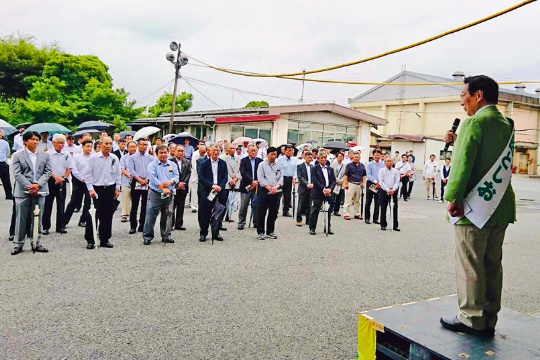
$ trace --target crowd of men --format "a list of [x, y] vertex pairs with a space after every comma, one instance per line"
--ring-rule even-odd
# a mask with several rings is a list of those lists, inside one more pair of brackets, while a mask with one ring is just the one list
[[[39, 236], [49, 234], [52, 228], [51, 215], [56, 203], [55, 231], [64, 235], [74, 213], [80, 212], [78, 226], [84, 227], [88, 250], [95, 248], [95, 231], [101, 247], [111, 248], [113, 214], [120, 208], [120, 222], [129, 222], [129, 234], [142, 233], [143, 244], [150, 245], [155, 236], [154, 227], [159, 214], [161, 241], [173, 244], [171, 230], [184, 230], [184, 211], [186, 207], [198, 213], [201, 243], [210, 236], [212, 241], [223, 241], [224, 222], [234, 222], [233, 216], [238, 210], [238, 230], [253, 226], [259, 239], [276, 238], [275, 224], [281, 208], [282, 217], [296, 217], [296, 226], [308, 225], [310, 234], [315, 236], [320, 213], [324, 218], [324, 234], [332, 235], [331, 216], [339, 216], [342, 205], [345, 220], [357, 219], [380, 225], [382, 231], [388, 228], [387, 214], [389, 206], [393, 230], [398, 232], [398, 199], [409, 200], [416, 176], [415, 158], [412, 152], [392, 158], [377, 148], [372, 151], [372, 160], [367, 164], [362, 163], [360, 151], [334, 151], [306, 146], [294, 156], [294, 146], [268, 147], [263, 143], [234, 145], [225, 141], [211, 144], [205, 139], [194, 145], [188, 137], [183, 145], [165, 144], [161, 138], [155, 138], [153, 147], [146, 137], [134, 141], [130, 135], [122, 138], [116, 133], [112, 138], [104, 131], [94, 140], [91, 133], [85, 133], [77, 141], [70, 135], [24, 132], [20, 126], [20, 134], [15, 137], [12, 164], [15, 198], [11, 193], [8, 164], [9, 146], [5, 140], [0, 140], [0, 173], [8, 199], [14, 199], [13, 214], [10, 238], [14, 243], [13, 255], [22, 252], [26, 237], [33, 237], [32, 213], [37, 204], [40, 210]], [[434, 182], [438, 167], [433, 154], [422, 170], [428, 198], [438, 199]], [[448, 159], [441, 171], [441, 190], [442, 194], [451, 168]], [[49, 251], [38, 242], [35, 251], [44, 252]], [[67, 182], [71, 182], [71, 198], [67, 199]]]

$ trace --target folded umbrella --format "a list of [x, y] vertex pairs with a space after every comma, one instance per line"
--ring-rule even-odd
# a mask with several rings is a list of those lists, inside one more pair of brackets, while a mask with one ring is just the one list
[[228, 196], [227, 205], [227, 213], [229, 214], [229, 218], [232, 214], [238, 208], [239, 198], [239, 192], [237, 191], [230, 191]]

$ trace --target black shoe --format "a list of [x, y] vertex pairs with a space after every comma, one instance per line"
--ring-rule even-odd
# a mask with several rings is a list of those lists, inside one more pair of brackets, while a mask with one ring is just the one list
[[403, 201], [408, 201], [408, 199], [403, 199]]
[[78, 226], [81, 227], [86, 227], [86, 222], [83, 222], [79, 221]]
[[490, 337], [494, 336], [495, 329], [489, 327], [481, 330], [475, 329], [464, 324], [456, 317], [452, 318], [441, 317], [440, 322], [443, 327], [449, 330], [457, 332], [461, 332], [481, 337]]
[[74, 213], [78, 213], [80, 210], [80, 208], [75, 208], [74, 211]]
[[341, 216], [339, 212], [334, 212], [333, 215], [336, 216]]
[[243, 230], [244, 229], [244, 225], [238, 225], [238, 230]]
[[196, 213], [197, 211], [197, 209], [192, 209], [192, 213]]
[[205, 242], [206, 240], [206, 236], [204, 235], [200, 235], [199, 241], [201, 242]]
[[291, 217], [293, 216], [289, 213], [283, 213], [283, 217]]
[[383, 231], [387, 229], [387, 227], [385, 226], [381, 226], [381, 230], [383, 230]]
[[16, 255], [22, 252], [23, 252], [23, 248], [21, 247], [16, 247], [11, 251], [11, 255]]
[[266, 235], [268, 238], [277, 239], [277, 235], [276, 237], [275, 233], [271, 233]]
[[223, 227], [225, 226], [220, 226], [219, 230], [222, 231], [227, 231], [227, 228]]
[[373, 223], [376, 224], [380, 224], [380, 222], [376, 220], [374, 220]]
[[14, 235], [10, 235], [8, 239], [9, 241], [13, 241], [15, 236]]
[[330, 235], [334, 235], [334, 234], [332, 231], [328, 231], [327, 234]]
[[56, 231], [58, 233], [65, 234], [67, 233], [67, 229], [65, 227], [61, 229]]
[[105, 248], [113, 248], [113, 245], [109, 242], [107, 241], [106, 243], [102, 243], [101, 242], [100, 247]]
[[86, 249], [89, 249], [90, 250], [95, 248], [95, 244], [89, 244], [91, 243], [87, 244]]
[[367, 224], [371, 224], [370, 220], [366, 219], [365, 222]]
[[129, 234], [135, 234], [136, 233], [136, 229], [130, 229]]
[[177, 226], [173, 229], [178, 230], [182, 230], [182, 231], [186, 230], [186, 228], [182, 226]]
[[222, 241], [224, 240], [222, 236], [218, 234], [218, 235], [213, 236], [212, 239], [213, 240], [218, 241]]
[[38, 245], [38, 247], [34, 249], [34, 252], [48, 253], [49, 251], [48, 249], [40, 245], [39, 247]]
[[402, 231], [398, 228], [393, 228], [393, 231], [399, 231], [397, 232]]
[[151, 244], [151, 240], [149, 240], [143, 239], [143, 245], [150, 245]]
[[41, 234], [44, 235], [49, 235], [49, 230], [42, 230]]
[[234, 220], [232, 219], [227, 219], [229, 220], [225, 220], [230, 223], [234, 223]]
[[173, 243], [176, 242], [172, 239], [162, 239], [162, 242], [167, 243]]
[[137, 230], [137, 232], [143, 232], [143, 228], [141, 227], [140, 226]]
[[309, 235], [316, 235], [316, 234], [315, 230], [311, 229], [310, 229], [309, 233], [311, 234]]

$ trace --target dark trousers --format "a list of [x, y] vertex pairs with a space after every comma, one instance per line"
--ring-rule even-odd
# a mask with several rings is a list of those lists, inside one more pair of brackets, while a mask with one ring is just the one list
[[[99, 197], [93, 199], [94, 206], [96, 210], [95, 212], [96, 220], [98, 223], [98, 229], [100, 244], [106, 244], [112, 236], [112, 224], [113, 216], [117, 206], [115, 198], [115, 184], [107, 186], [94, 186], [94, 189]], [[92, 228], [92, 222], [89, 216], [88, 218], [86, 228]], [[93, 239], [85, 238], [89, 243], [93, 243]]]
[[72, 180], [73, 190], [71, 199], [66, 208], [65, 215], [65, 225], [68, 225], [76, 207], [80, 206], [84, 197], [84, 204], [79, 221], [79, 222], [84, 223], [86, 222], [89, 215], [89, 211], [91, 202], [89, 192], [87, 189], [86, 184], [77, 179], [76, 177], [72, 176]]
[[404, 200], [408, 199], [408, 187], [409, 177], [407, 176], [403, 176], [400, 181], [401, 181], [400, 196], [402, 196]]
[[174, 200], [172, 218], [173, 223], [175, 228], [183, 227], [184, 218], [183, 220], [185, 204], [187, 195], [189, 191], [187, 187], [185, 190], [177, 190], [175, 197], [174, 195]]
[[60, 231], [65, 225], [64, 219], [65, 211], [66, 181], [64, 181], [61, 185], [57, 185], [52, 177], [48, 180], [49, 191], [49, 195], [46, 196], [45, 201], [44, 212], [42, 220], [42, 226], [44, 230], [49, 230], [51, 227], [51, 217], [53, 204], [56, 199], [56, 232]]
[[172, 216], [174, 199], [172, 194], [162, 200], [160, 193], [150, 189], [148, 192], [148, 203], [145, 222], [142, 236], [144, 240], [153, 240], [154, 236], [154, 229], [158, 214], [160, 214], [160, 232], [162, 241], [171, 239]]
[[296, 219], [298, 223], [302, 222], [302, 215], [306, 215], [306, 224], [309, 224], [309, 221], [312, 207], [311, 206], [311, 201], [310, 197], [311, 193], [311, 189], [306, 189], [304, 194], [299, 194], [298, 208], [297, 211]]
[[[258, 217], [258, 208], [257, 201], [258, 203], [258, 198], [254, 200], [255, 194], [255, 189], [246, 193], [241, 193], [240, 205], [239, 212], [239, 217], [238, 226], [245, 226], [247, 217], [248, 207], [252, 206], [251, 207], [250, 219], [253, 224], [255, 229], [257, 227]], [[253, 213], [253, 217], [251, 220], [251, 213]]]
[[265, 219], [268, 211], [268, 216], [266, 220], [266, 234], [274, 233], [275, 229], [275, 222], [277, 218], [281, 196], [281, 193], [270, 194], [268, 190], [260, 187], [257, 200], [259, 209], [258, 210], [257, 233], [260, 234], [265, 234]]
[[138, 231], [142, 231], [145, 222], [146, 214], [147, 202], [148, 194], [148, 190], [136, 190], [132, 187], [131, 195], [132, 199], [132, 206], [130, 214], [130, 225], [131, 229], [137, 229], [137, 214], [139, 206], [139, 201], [141, 204], [140, 216], [139, 220]]
[[[200, 235], [207, 236], [209, 227], [211, 222], [212, 212], [216, 203], [221, 197], [217, 196], [210, 202], [207, 197], [202, 197], [202, 195], [199, 199], [199, 215]], [[212, 237], [215, 238], [219, 233], [219, 225], [216, 232], [212, 232]], [[221, 216], [219, 219], [220, 223], [224, 216]], [[226, 204], [226, 198], [225, 203], [219, 202], [225, 206]]]
[[409, 180], [408, 184], [407, 197], [408, 198], [410, 198], [412, 191], [414, 183], [414, 181]]
[[333, 211], [334, 213], [338, 213], [342, 204], [342, 203], [344, 200], [345, 190], [343, 189], [341, 189], [339, 193], [339, 194], [336, 195], [336, 194], [332, 192], [333, 202]]
[[444, 196], [444, 189], [447, 184], [447, 182], [443, 182], [441, 179], [441, 195], [440, 199], [443, 200]]
[[291, 177], [283, 177], [284, 181], [282, 189], [283, 191], [283, 214], [285, 214], [289, 213], [289, 209], [293, 206], [291, 205], [292, 193], [292, 182], [293, 178]]
[[[368, 189], [371, 185], [375, 184], [367, 180], [366, 189], [366, 195], [365, 216], [365, 220], [369, 222], [371, 214], [370, 210], [372, 201], [374, 202], [373, 222], [374, 221], [378, 221], [379, 217], [379, 194], [372, 191]], [[379, 193], [383, 190], [379, 189]]]
[[312, 199], [311, 206], [311, 212], [309, 222], [309, 226], [310, 230], [315, 230], [317, 225], [319, 213], [325, 205], [323, 200], [328, 200], [328, 209], [323, 215], [327, 217], [327, 223], [328, 227], [327, 230], [329, 231], [331, 230], [330, 221], [331, 216], [330, 215], [331, 210], [333, 206], [332, 200], [331, 196], [326, 199]]
[[387, 220], [387, 210], [391, 197], [392, 199], [392, 205], [393, 215], [392, 213], [393, 227], [394, 229], [398, 228], [398, 200], [397, 191], [391, 196], [385, 191], [379, 188], [379, 192], [381, 211], [381, 227], [388, 227]]
[[13, 198], [12, 191], [11, 181], [10, 178], [9, 165], [5, 162], [0, 162], [0, 178], [2, 182], [2, 184], [4, 188], [6, 199], [10, 199]]
[[[17, 220], [16, 207], [15, 198], [13, 198], [13, 206], [12, 211], [11, 222], [9, 232], [10, 237], [15, 235], [16, 221]], [[32, 216], [29, 216], [27, 220], [27, 224], [26, 228], [28, 231], [27, 236], [31, 238], [33, 234], [30, 232], [31, 228], [31, 224]]]

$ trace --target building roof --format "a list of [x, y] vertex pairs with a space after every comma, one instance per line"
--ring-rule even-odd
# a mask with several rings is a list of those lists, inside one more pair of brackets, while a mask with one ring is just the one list
[[[349, 103], [360, 102], [372, 102], [390, 100], [439, 97], [459, 95], [462, 87], [461, 85], [437, 85], [415, 86], [392, 86], [378, 85], [351, 99]], [[458, 80], [409, 71], [403, 71], [383, 82], [394, 83], [438, 83], [459, 82]], [[512, 90], [499, 87], [500, 99], [512, 101], [519, 101], [531, 104], [540, 105], [540, 93], [529, 93]]]
[[[296, 105], [274, 106], [251, 108], [244, 108], [198, 111], [178, 112], [174, 114], [174, 123], [215, 122], [216, 118], [247, 116], [279, 115], [281, 114], [307, 112], [330, 112], [375, 125], [386, 125], [386, 120], [376, 116], [370, 115], [360, 111], [351, 109], [340, 105], [327, 103], [328, 104], [314, 104]], [[171, 113], [165, 113], [155, 118], [143, 118], [137, 119], [132, 123], [135, 125], [150, 123], [164, 123], [170, 121]]]
[[409, 135], [401, 134], [397, 134], [395, 135], [391, 135], [390, 134], [389, 139], [394, 140], [404, 140], [412, 142], [424, 142], [425, 137], [420, 135]]

